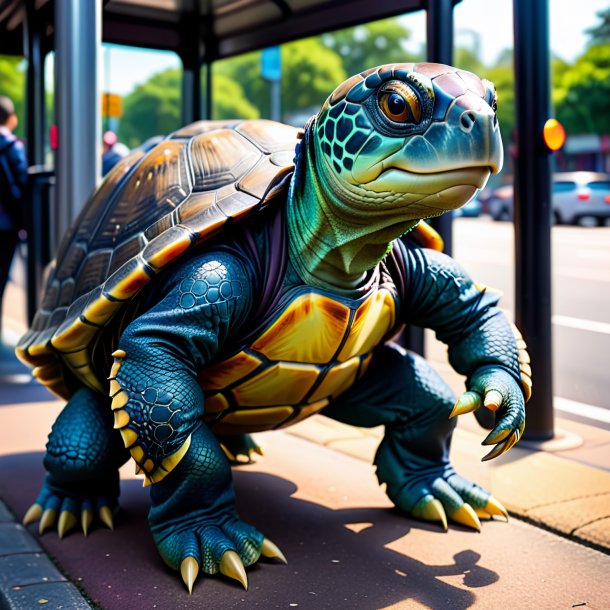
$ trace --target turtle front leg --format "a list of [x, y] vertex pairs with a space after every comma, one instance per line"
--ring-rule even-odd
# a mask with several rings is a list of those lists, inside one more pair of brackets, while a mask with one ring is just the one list
[[387, 494], [396, 506], [411, 516], [429, 521], [437, 521], [447, 531], [447, 519], [477, 530], [481, 527], [479, 517], [501, 516], [507, 519], [507, 511], [488, 492], [458, 475], [448, 460], [451, 436], [456, 424], [455, 419], [450, 419], [455, 401], [452, 391], [424, 359], [395, 345], [388, 345], [376, 353], [366, 374], [352, 389], [324, 410], [323, 414], [346, 423], [365, 427], [385, 425], [385, 435], [378, 449], [375, 460], [379, 482], [387, 484]]
[[246, 567], [255, 563], [261, 555], [286, 561], [281, 551], [255, 528], [238, 518], [235, 509], [235, 501], [230, 466], [214, 435], [201, 423], [190, 437], [189, 449], [174, 471], [162, 480], [151, 487], [151, 507], [149, 519], [152, 534], [161, 556], [167, 565], [181, 572], [182, 577], [190, 592], [200, 570], [209, 575], [220, 573], [237, 580], [247, 589]]
[[80, 523], [85, 536], [96, 517], [109, 528], [113, 530], [113, 516], [118, 508], [119, 482], [118, 468], [129, 458], [118, 433], [112, 426], [112, 419], [107, 399], [87, 388], [81, 388], [70, 399], [54, 424], [48, 440], [44, 464], [48, 474], [38, 497], [23, 519], [25, 525], [40, 520], [39, 534], [56, 526], [60, 538]]

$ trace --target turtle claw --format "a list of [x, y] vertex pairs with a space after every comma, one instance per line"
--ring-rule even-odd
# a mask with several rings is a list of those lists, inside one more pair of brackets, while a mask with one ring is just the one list
[[68, 510], [63, 510], [60, 514], [57, 527], [59, 538], [62, 539], [65, 535], [67, 533], [76, 526], [77, 522], [77, 518], [73, 513]]
[[221, 573], [230, 578], [232, 578], [240, 582], [246, 591], [248, 588], [248, 581], [244, 566], [239, 556], [235, 551], [227, 550], [223, 555], [219, 565], [219, 569]]
[[459, 415], [476, 411], [481, 405], [481, 396], [475, 392], [469, 391], [462, 394], [458, 400], [457, 400], [449, 417], [450, 419]]
[[46, 530], [54, 525], [56, 521], [57, 517], [57, 511], [52, 508], [47, 508], [43, 513], [40, 519], [39, 528], [39, 535], [42, 535]]
[[474, 529], [480, 532], [481, 530], [481, 523], [473, 508], [468, 504], [464, 503], [463, 505], [450, 515], [451, 519], [456, 522], [467, 527]]
[[109, 529], [113, 531], [114, 529], [113, 515], [109, 507], [104, 505], [99, 508], [98, 513], [99, 518]]
[[83, 509], [81, 513], [81, 526], [84, 536], [87, 537], [91, 524], [93, 520], [93, 515], [91, 510], [87, 509]]
[[412, 516], [424, 520], [434, 522], [440, 521], [442, 527], [445, 532], [448, 530], [447, 519], [446, 513], [441, 502], [429, 494], [419, 500], [418, 502], [411, 511]]
[[191, 556], [184, 559], [181, 563], [180, 567], [180, 571], [183, 581], [187, 587], [191, 596], [194, 583], [198, 575], [199, 571], [199, 564], [195, 558]]
[[267, 558], [274, 558], [278, 559], [285, 564], [287, 564], [287, 561], [284, 555], [281, 551], [273, 542], [266, 538], [265, 538], [262, 545], [261, 550], [261, 555]]
[[26, 526], [40, 519], [43, 513], [43, 509], [41, 505], [36, 503], [29, 508], [23, 518], [22, 523], [25, 527]]
[[491, 516], [500, 516], [504, 518], [507, 523], [509, 519], [508, 513], [504, 506], [496, 499], [492, 496], [490, 496], [484, 509]]

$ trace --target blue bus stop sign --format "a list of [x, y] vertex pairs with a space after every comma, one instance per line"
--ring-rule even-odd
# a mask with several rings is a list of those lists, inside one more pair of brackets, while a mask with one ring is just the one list
[[279, 81], [281, 78], [281, 54], [279, 46], [272, 46], [274, 47], [269, 47], [262, 50], [261, 61], [261, 74], [264, 79], [271, 81]]

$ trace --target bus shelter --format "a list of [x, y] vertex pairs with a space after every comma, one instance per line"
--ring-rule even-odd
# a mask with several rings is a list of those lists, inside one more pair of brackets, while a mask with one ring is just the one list
[[[0, 53], [22, 55], [27, 59], [26, 123], [28, 156], [32, 165], [32, 194], [40, 201], [52, 194], [55, 234], [60, 234], [70, 223], [97, 183], [99, 173], [98, 144], [101, 139], [100, 100], [97, 88], [97, 65], [101, 41], [176, 52], [184, 67], [182, 119], [184, 123], [210, 116], [212, 107], [211, 64], [217, 60], [309, 36], [424, 9], [427, 16], [427, 59], [434, 62], [452, 63], [453, 35], [452, 8], [462, 0], [227, 0], [9, 0], [0, 0]], [[550, 159], [541, 134], [550, 109], [548, 14], [548, 1], [513, 0], [514, 11], [517, 148], [515, 170], [515, 249], [516, 321], [528, 344], [536, 387], [529, 409], [526, 436], [537, 441], [553, 437], [550, 260]], [[49, 257], [49, 211], [41, 205], [37, 212], [34, 208], [30, 245], [29, 310], [33, 315], [43, 265]], [[55, 117], [59, 138], [54, 171], [43, 168], [46, 126], [44, 122], [44, 58], [49, 51], [56, 51]], [[434, 222], [445, 240], [447, 252], [451, 252], [451, 217], [447, 214]], [[416, 335], [411, 338], [413, 348], [421, 350], [422, 339]]]

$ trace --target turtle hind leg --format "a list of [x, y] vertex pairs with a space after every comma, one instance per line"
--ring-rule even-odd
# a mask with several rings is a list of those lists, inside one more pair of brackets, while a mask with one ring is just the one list
[[253, 454], [264, 455], [262, 448], [256, 442], [250, 434], [223, 435], [219, 434], [216, 437], [220, 445], [228, 460], [233, 464], [244, 464], [251, 463]]
[[109, 528], [113, 529], [113, 516], [118, 507], [119, 485], [118, 467], [125, 462], [129, 455], [123, 446], [120, 435], [113, 427], [113, 417], [106, 398], [99, 395], [87, 388], [81, 388], [73, 395], [60, 414], [53, 426], [47, 443], [44, 464], [48, 474], [37, 499], [24, 518], [24, 525], [39, 520], [39, 532], [56, 527], [61, 538], [80, 522], [85, 536], [96, 517]]
[[375, 354], [367, 372], [355, 386], [324, 410], [323, 414], [343, 422], [365, 427], [385, 425], [385, 434], [376, 454], [375, 461], [379, 481], [386, 484], [388, 495], [395, 505], [411, 516], [429, 521], [439, 522], [443, 529], [447, 529], [447, 519], [477, 530], [481, 527], [479, 517], [507, 516], [505, 508], [485, 490], [458, 475], [448, 461], [451, 437], [456, 424], [455, 419], [449, 419], [455, 400], [451, 389], [424, 359], [391, 343]]

